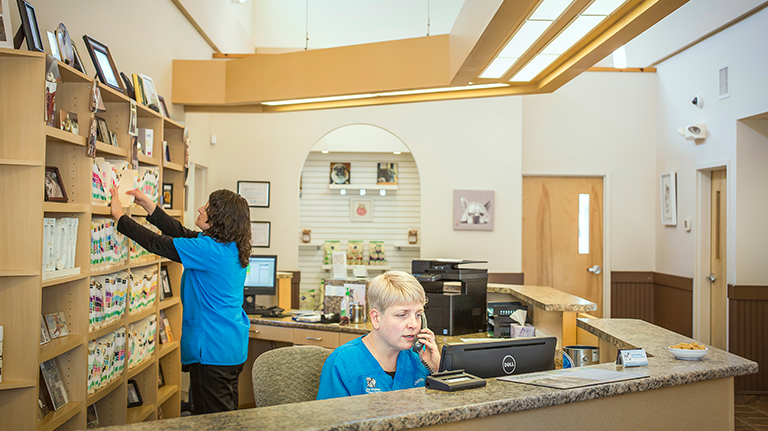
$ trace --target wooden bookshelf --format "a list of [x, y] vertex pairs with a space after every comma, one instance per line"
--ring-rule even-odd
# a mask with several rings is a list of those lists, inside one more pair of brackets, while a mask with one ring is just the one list
[[[79, 134], [70, 133], [44, 124], [45, 98], [45, 54], [0, 48], [0, 131], [0, 201], [15, 203], [0, 207], [0, 217], [4, 222], [0, 233], [0, 323], [4, 328], [3, 381], [0, 385], [0, 428], [45, 431], [86, 428], [86, 407], [96, 405], [102, 426], [126, 424], [156, 419], [156, 407], [162, 405], [165, 418], [179, 417], [180, 410], [181, 367], [179, 341], [161, 346], [157, 343], [154, 353], [132, 370], [127, 369], [107, 386], [87, 395], [87, 371], [88, 343], [149, 316], [159, 317], [160, 310], [165, 310], [176, 338], [181, 332], [181, 305], [178, 296], [161, 302], [158, 295], [150, 307], [137, 313], [128, 313], [127, 306], [121, 318], [97, 330], [89, 331], [89, 286], [93, 277], [127, 271], [154, 269], [166, 264], [177, 295], [183, 268], [180, 264], [157, 257], [136, 262], [126, 260], [110, 268], [90, 268], [90, 223], [93, 218], [110, 217], [110, 208], [94, 205], [91, 200], [92, 159], [85, 154], [88, 126], [93, 115], [88, 104], [94, 83], [93, 79], [63, 63], [58, 64], [62, 82], [58, 83], [55, 96], [56, 110], [76, 112], [79, 122]], [[160, 167], [159, 189], [165, 181], [174, 185], [174, 210], [177, 218], [182, 216], [184, 180], [182, 163], [184, 159], [183, 125], [138, 104], [138, 127], [153, 128], [156, 157], [141, 157], [140, 164]], [[42, 225], [44, 217], [73, 217], [79, 220], [74, 266], [80, 268], [80, 274], [42, 280]], [[95, 114], [106, 120], [110, 130], [116, 134], [118, 145], [96, 142], [97, 157], [130, 161], [130, 138], [128, 131], [130, 104], [128, 96], [99, 84], [106, 111]], [[37, 421], [40, 363], [55, 358], [69, 399], [65, 406]], [[69, 200], [65, 203], [44, 202], [42, 194], [45, 166], [59, 167]], [[60, 311], [65, 313], [69, 334], [40, 345], [40, 316]], [[146, 405], [128, 409], [126, 385], [129, 378], [137, 380]], [[157, 389], [157, 376], [161, 361], [166, 385]], [[167, 140], [172, 162], [165, 164], [162, 142]], [[127, 214], [142, 215], [143, 209], [132, 207], [123, 209]]]

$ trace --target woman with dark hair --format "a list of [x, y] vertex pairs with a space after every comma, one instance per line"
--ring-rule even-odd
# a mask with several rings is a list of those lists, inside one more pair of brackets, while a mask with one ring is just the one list
[[184, 265], [180, 295], [183, 308], [183, 317], [181, 343], [181, 363], [189, 367], [191, 392], [195, 414], [200, 414], [236, 410], [238, 405], [238, 377], [247, 358], [248, 335], [250, 322], [242, 307], [244, 285], [251, 248], [250, 214], [247, 200], [230, 190], [218, 190], [210, 194], [208, 203], [199, 208], [195, 224], [202, 232], [189, 230], [167, 214], [138, 189], [126, 192], [135, 197], [135, 203], [147, 210], [147, 220], [162, 231], [162, 235], [155, 234], [128, 217], [124, 217], [117, 191], [113, 188], [111, 213], [117, 221], [118, 231], [136, 242], [150, 252]]

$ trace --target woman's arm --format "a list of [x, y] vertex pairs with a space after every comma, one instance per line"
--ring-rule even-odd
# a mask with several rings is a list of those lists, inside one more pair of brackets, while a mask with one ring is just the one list
[[167, 258], [175, 262], [181, 263], [181, 259], [175, 246], [172, 237], [165, 235], [158, 235], [146, 228], [142, 226], [129, 217], [123, 214], [118, 220], [117, 227], [118, 231], [136, 242], [151, 253]]
[[[160, 229], [164, 234], [173, 238], [179, 237], [194, 238], [198, 236], [199, 232], [187, 229], [178, 221], [169, 216], [153, 202], [140, 190], [131, 190], [125, 193], [135, 197], [133, 201], [145, 209], [148, 215], [147, 220], [152, 224]], [[119, 203], [119, 196], [114, 188], [111, 192], [113, 203], [116, 199]]]

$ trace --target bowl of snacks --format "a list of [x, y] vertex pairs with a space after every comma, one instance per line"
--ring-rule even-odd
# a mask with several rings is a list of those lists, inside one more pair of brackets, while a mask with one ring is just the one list
[[694, 342], [690, 343], [679, 343], [671, 346], [667, 349], [673, 354], [676, 359], [683, 360], [699, 360], [708, 353], [708, 349], [705, 345]]

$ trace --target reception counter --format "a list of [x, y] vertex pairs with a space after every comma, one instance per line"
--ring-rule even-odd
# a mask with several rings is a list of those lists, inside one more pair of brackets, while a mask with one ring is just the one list
[[[679, 361], [666, 351], [667, 345], [694, 340], [648, 323], [632, 319], [580, 319], [579, 327], [592, 333], [607, 345], [621, 348], [632, 347], [645, 348], [651, 355], [648, 366], [628, 370], [648, 374], [647, 378], [565, 390], [532, 386], [489, 379], [486, 387], [453, 393], [438, 392], [421, 388], [338, 399], [243, 410], [233, 412], [159, 421], [113, 428], [138, 431], [147, 430], [232, 430], [249, 429], [272, 430], [394, 430], [427, 427], [446, 429], [510, 428], [549, 429], [566, 426], [586, 427], [592, 430], [614, 430], [618, 428], [647, 429], [707, 429], [725, 430], [734, 428], [733, 377], [757, 373], [756, 363], [710, 346], [710, 351], [701, 361]], [[283, 323], [259, 321], [259, 328], [286, 328]], [[338, 330], [351, 334], [366, 328], [337, 326]], [[593, 367], [614, 370], [614, 363], [604, 363]], [[290, 330], [313, 330], [297, 322]]]

